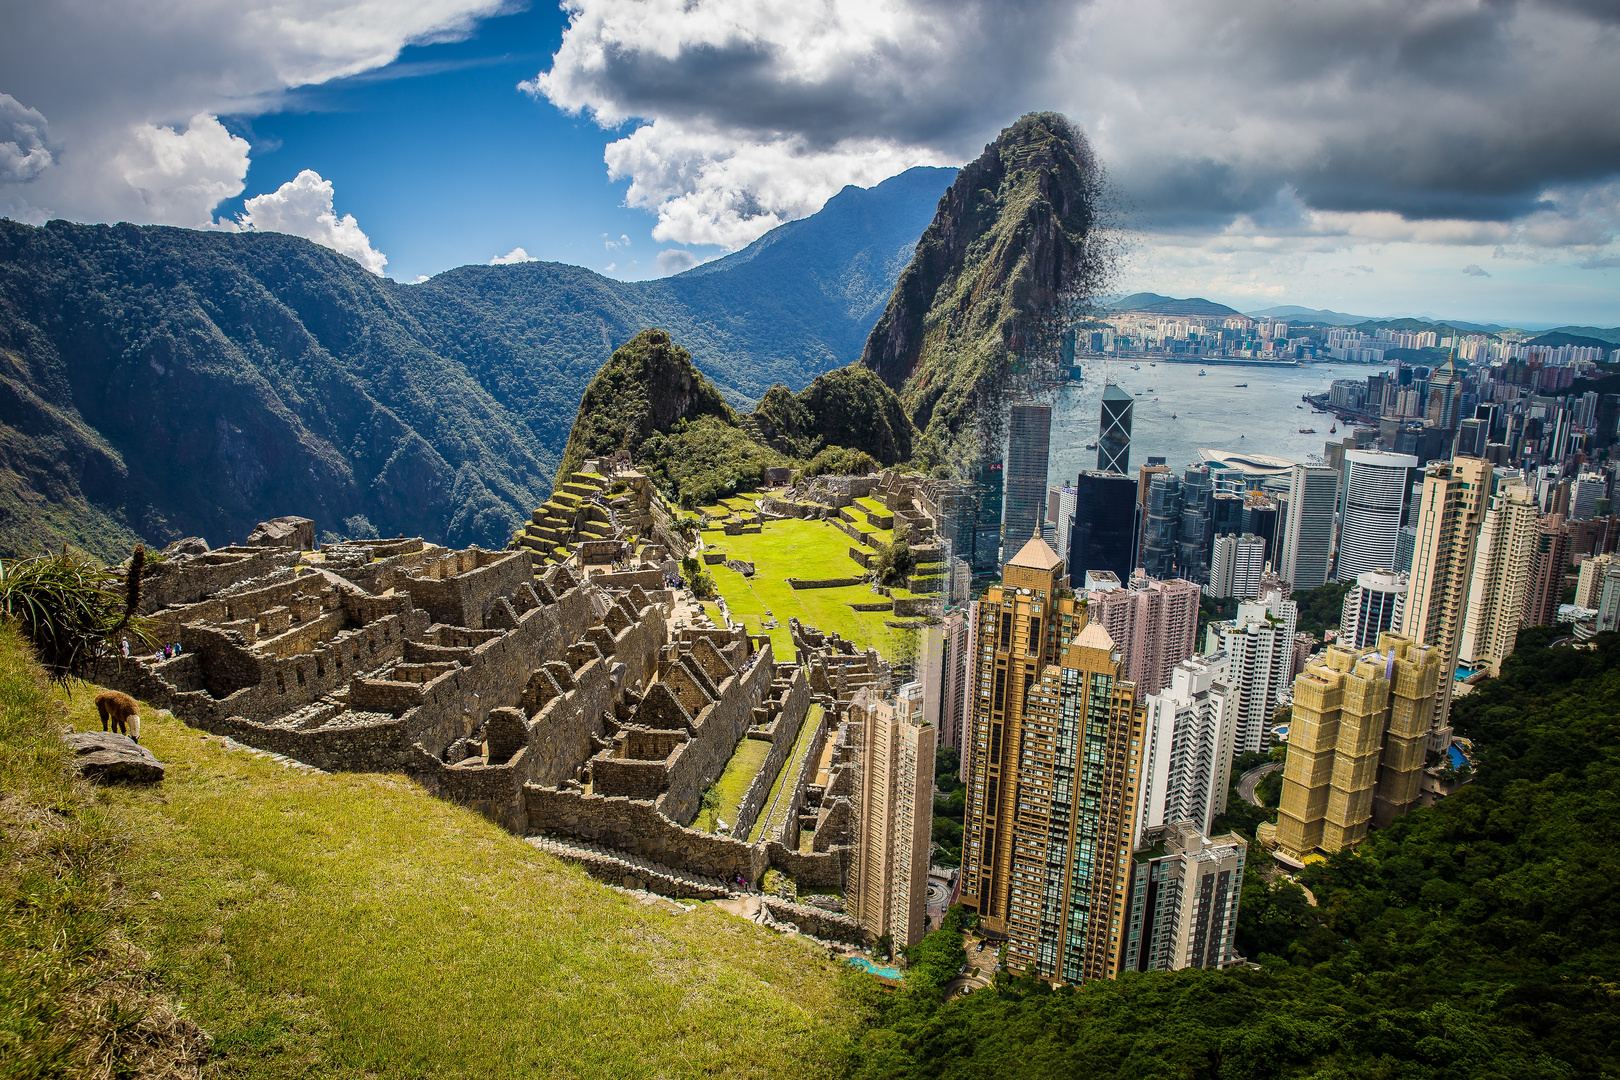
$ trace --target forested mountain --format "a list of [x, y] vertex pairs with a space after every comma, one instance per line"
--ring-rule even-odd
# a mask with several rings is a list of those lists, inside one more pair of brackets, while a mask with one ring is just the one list
[[217, 544], [240, 539], [261, 519], [287, 513], [312, 517], [321, 529], [351, 535], [409, 533], [451, 543], [499, 546], [547, 494], [585, 386], [618, 346], [649, 325], [670, 330], [733, 404], [749, 406], [777, 381], [796, 389], [854, 358], [954, 170], [915, 169], [870, 189], [846, 188], [813, 217], [781, 226], [741, 252], [660, 282], [618, 282], [581, 268], [547, 263], [459, 268], [414, 287], [376, 278], [352, 261], [302, 239], [271, 233], [224, 234], [162, 227], [0, 224], [0, 554], [69, 542], [111, 559], [137, 540], [159, 543], [195, 533]]

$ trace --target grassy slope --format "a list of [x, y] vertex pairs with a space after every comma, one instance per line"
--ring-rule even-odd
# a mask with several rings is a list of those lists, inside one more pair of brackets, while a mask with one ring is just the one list
[[[863, 570], [847, 554], [854, 541], [839, 529], [823, 521], [788, 519], [765, 523], [761, 533], [729, 536], [706, 534], [705, 541], [723, 549], [732, 558], [753, 562], [757, 572], [751, 580], [719, 564], [709, 568], [734, 617], [742, 621], [751, 633], [769, 633], [778, 659], [790, 660], [794, 653], [787, 619], [796, 615], [802, 623], [876, 649], [887, 658], [899, 654], [898, 633], [885, 626], [886, 612], [853, 612], [849, 603], [881, 600], [865, 585], [809, 590], [792, 590], [785, 578], [817, 579], [858, 576]], [[761, 628], [767, 609], [780, 625], [777, 629], [764, 632]]]
[[737, 812], [743, 798], [769, 755], [771, 744], [763, 740], [743, 738], [712, 789], [718, 791], [718, 800], [712, 809], [702, 808], [691, 826], [699, 831], [714, 832], [716, 819], [730, 823], [737, 822]]
[[[170, 767], [161, 788], [88, 790], [59, 783], [40, 789], [45, 806], [73, 803], [99, 825], [86, 843], [116, 875], [114, 929], [151, 953], [148, 975], [214, 1038], [209, 1074], [253, 1077], [568, 1076], [819, 1075], [831, 1068], [824, 1052], [840, 1035], [832, 969], [805, 943], [768, 932], [704, 905], [685, 915], [643, 905], [532, 849], [465, 809], [430, 798], [401, 778], [371, 775], [306, 775], [236, 750], [179, 723], [147, 714], [143, 739]], [[17, 697], [15, 641], [0, 641], [0, 708]], [[39, 757], [38, 740], [20, 745], [12, 724], [0, 749], [9, 789], [18, 757]], [[82, 687], [70, 702], [75, 727], [94, 719], [91, 695]], [[55, 923], [34, 928], [34, 947], [56, 939]], [[6, 814], [4, 841], [14, 847], [16, 814]], [[7, 971], [21, 968], [12, 934]], [[0, 1002], [20, 999], [14, 986]]]

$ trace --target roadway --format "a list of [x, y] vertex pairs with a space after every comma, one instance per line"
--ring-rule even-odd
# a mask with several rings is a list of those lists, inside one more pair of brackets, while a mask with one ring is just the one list
[[1256, 785], [1263, 777], [1283, 768], [1283, 763], [1277, 762], [1268, 762], [1255, 767], [1242, 774], [1238, 782], [1238, 791], [1242, 799], [1250, 804], [1264, 808], [1264, 804], [1257, 799], [1255, 792]]

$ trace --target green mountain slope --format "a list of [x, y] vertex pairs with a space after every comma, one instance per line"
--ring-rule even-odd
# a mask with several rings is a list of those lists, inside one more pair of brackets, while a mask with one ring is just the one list
[[325, 248], [280, 234], [224, 234], [158, 227], [0, 224], [0, 554], [69, 542], [112, 559], [138, 539], [159, 543], [196, 533], [216, 544], [238, 540], [267, 516], [298, 513], [341, 535], [412, 533], [438, 541], [499, 546], [548, 492], [584, 388], [617, 346], [652, 324], [675, 332], [732, 403], [748, 406], [777, 381], [796, 388], [853, 359], [953, 170], [916, 169], [869, 189], [847, 188], [811, 218], [785, 225], [733, 256], [663, 281], [627, 283], [559, 264], [459, 268], [415, 287], [377, 278]]
[[1040, 350], [1066, 300], [1091, 290], [1099, 265], [1085, 250], [1096, 221], [1100, 176], [1085, 139], [1060, 114], [1028, 114], [1002, 132], [977, 160], [963, 169], [943, 199], [866, 344], [861, 361], [899, 393], [915, 425], [948, 451], [993, 417], [1017, 375], [1013, 355]]

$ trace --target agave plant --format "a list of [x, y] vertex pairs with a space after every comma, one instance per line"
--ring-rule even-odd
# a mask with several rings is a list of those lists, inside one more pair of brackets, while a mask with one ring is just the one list
[[51, 678], [63, 681], [104, 649], [109, 640], [122, 631], [149, 645], [154, 641], [145, 621], [134, 614], [139, 602], [144, 550], [138, 546], [125, 577], [68, 551], [19, 560], [0, 561], [0, 615], [16, 619], [32, 641]]

